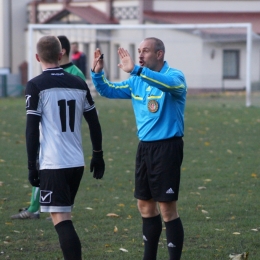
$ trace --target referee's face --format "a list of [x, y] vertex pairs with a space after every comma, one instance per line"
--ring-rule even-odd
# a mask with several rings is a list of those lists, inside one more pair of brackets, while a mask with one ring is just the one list
[[145, 40], [143, 41], [142, 41], [138, 49], [139, 57], [139, 63], [141, 67], [146, 67], [154, 71], [158, 71], [160, 70], [159, 66], [159, 58], [158, 51], [155, 51], [154, 45], [154, 41], [152, 40]]

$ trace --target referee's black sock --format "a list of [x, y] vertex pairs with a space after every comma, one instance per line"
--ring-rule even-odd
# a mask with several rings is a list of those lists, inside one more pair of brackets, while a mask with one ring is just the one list
[[161, 216], [159, 215], [154, 217], [148, 218], [142, 218], [143, 222], [143, 230], [144, 250], [144, 255], [143, 260], [156, 260], [158, 245], [159, 240], [162, 229], [162, 225]]
[[60, 246], [62, 250], [63, 254], [65, 260], [81, 260], [81, 244], [78, 236], [75, 230], [71, 220], [65, 220], [55, 225], [56, 232], [58, 233], [59, 238]]
[[182, 219], [178, 218], [168, 222], [165, 222], [166, 232], [167, 241], [168, 251], [170, 257], [169, 260], [180, 260], [181, 258], [183, 244], [184, 236], [184, 232], [181, 220]]

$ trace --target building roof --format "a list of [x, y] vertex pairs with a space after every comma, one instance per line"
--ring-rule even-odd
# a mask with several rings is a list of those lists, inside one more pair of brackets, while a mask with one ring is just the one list
[[[119, 24], [118, 20], [114, 18], [109, 18], [106, 14], [91, 6], [79, 6], [81, 7], [73, 6], [66, 6], [64, 9], [58, 12], [44, 21], [45, 22], [41, 22], [45, 24], [56, 22], [67, 16], [69, 14], [73, 14], [81, 18], [84, 23], [89, 24]], [[71, 23], [69, 20], [67, 23]], [[79, 23], [78, 20], [77, 23]]]
[[182, 24], [195, 24], [218, 23], [252, 23], [252, 28], [255, 33], [260, 34], [260, 12], [164, 12], [144, 11], [144, 20], [156, 23]]

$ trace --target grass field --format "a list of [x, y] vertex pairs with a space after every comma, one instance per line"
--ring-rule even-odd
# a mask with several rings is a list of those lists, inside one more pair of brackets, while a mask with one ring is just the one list
[[[244, 96], [228, 95], [209, 95], [205, 96], [188, 96], [185, 123], [185, 156], [182, 168], [181, 186], [179, 198], [179, 211], [185, 230], [185, 239], [182, 260], [196, 260], [229, 259], [229, 254], [249, 251], [249, 259], [255, 260], [260, 259], [260, 206], [260, 189], [259, 185], [260, 169], [259, 159], [260, 155], [260, 108], [252, 107], [246, 109]], [[136, 206], [136, 201], [133, 196], [134, 182], [134, 164], [136, 148], [138, 143], [135, 133], [136, 129], [130, 101], [105, 99], [97, 97], [96, 102], [103, 131], [103, 146], [106, 165], [106, 171], [103, 180], [95, 180], [89, 172], [89, 160], [91, 153], [87, 123], [83, 127], [83, 136], [86, 159], [86, 170], [77, 196], [73, 213], [74, 224], [82, 243], [83, 259], [98, 260], [141, 260], [143, 249], [141, 229], [141, 219]], [[41, 259], [63, 259], [57, 236], [51, 222], [46, 220], [47, 214], [42, 212], [40, 220], [11, 220], [10, 215], [15, 214], [19, 208], [27, 206], [30, 199], [31, 186], [27, 180], [27, 164], [24, 133], [25, 127], [25, 102], [23, 98], [13, 99], [0, 99], [0, 259], [24, 260]], [[158, 260], [168, 260], [165, 231], [163, 231], [159, 245]], [[107, 213], [115, 213], [119, 217], [108, 217]], [[120, 248], [128, 250], [124, 253]]]

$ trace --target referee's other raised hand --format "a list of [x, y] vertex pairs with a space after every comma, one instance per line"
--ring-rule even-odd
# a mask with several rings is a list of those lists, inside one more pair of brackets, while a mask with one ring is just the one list
[[120, 63], [118, 65], [119, 68], [128, 73], [130, 73], [134, 68], [134, 63], [129, 53], [126, 49], [120, 47], [119, 49], [118, 47], [118, 54], [120, 59]]
[[102, 71], [104, 66], [103, 56], [104, 56], [101, 52], [99, 48], [97, 48], [94, 53], [94, 58], [92, 64], [92, 68], [91, 70], [96, 73], [98, 73]]

